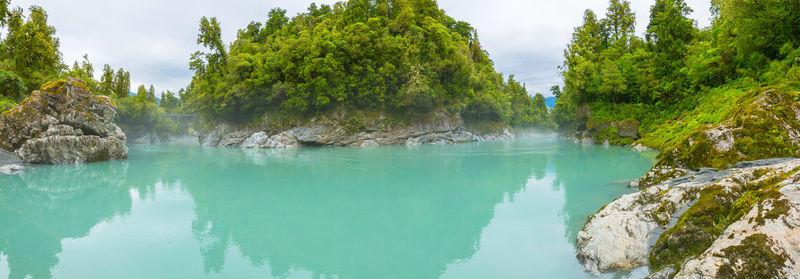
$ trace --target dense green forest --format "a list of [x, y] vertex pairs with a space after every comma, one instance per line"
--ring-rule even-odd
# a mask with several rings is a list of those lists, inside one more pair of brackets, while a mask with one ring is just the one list
[[[604, 18], [589, 10], [585, 12], [582, 25], [575, 28], [572, 40], [564, 52], [565, 60], [561, 68], [565, 87], [553, 89], [559, 97], [553, 116], [563, 131], [592, 130], [599, 123], [629, 119], [640, 121], [641, 142], [654, 148], [663, 149], [681, 139], [683, 135], [702, 125], [718, 123], [742, 95], [770, 88], [788, 89], [796, 92], [800, 87], [800, 2], [793, 0], [711, 0], [713, 19], [711, 27], [700, 29], [688, 16], [692, 11], [683, 0], [656, 0], [652, 7], [644, 39], [635, 35], [635, 18], [628, 1], [611, 0]], [[627, 144], [633, 140], [609, 138], [613, 142]]]
[[481, 47], [476, 30], [468, 23], [455, 20], [444, 13], [433, 0], [350, 0], [329, 6], [312, 4], [305, 13], [288, 19], [285, 10], [277, 8], [270, 11], [265, 22], [253, 22], [237, 32], [237, 39], [229, 45], [222, 42], [219, 21], [215, 18], [202, 18], [197, 40], [208, 52], [196, 52], [191, 58], [191, 69], [196, 72], [187, 92], [189, 106], [208, 118], [237, 122], [248, 122], [269, 111], [297, 115], [315, 115], [337, 107], [361, 110], [378, 110], [393, 113], [426, 112], [438, 109], [461, 114], [467, 119], [496, 121], [519, 125], [549, 125], [550, 121], [542, 95], [531, 98], [524, 86], [511, 76], [507, 78], [496, 72], [487, 52]]

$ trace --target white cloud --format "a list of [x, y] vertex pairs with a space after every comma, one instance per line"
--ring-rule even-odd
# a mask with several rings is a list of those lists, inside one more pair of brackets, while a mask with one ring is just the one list
[[[189, 55], [198, 49], [195, 43], [199, 19], [203, 16], [216, 16], [222, 23], [223, 35], [228, 43], [234, 39], [236, 31], [252, 21], [265, 21], [268, 10], [275, 7], [287, 8], [289, 16], [303, 12], [311, 2], [331, 4], [337, 1], [279, 0], [249, 0], [227, 1], [203, 0], [123, 0], [116, 1], [98, 0], [12, 0], [12, 6], [41, 5], [50, 15], [50, 24], [56, 27], [65, 61], [69, 64], [87, 54], [98, 70], [105, 64], [131, 71], [133, 89], [140, 84], [154, 84], [158, 90], [175, 90], [187, 86], [192, 74], [188, 68]], [[561, 64], [563, 48], [569, 41], [573, 28], [580, 24], [584, 9], [592, 9], [599, 14], [604, 14], [608, 2], [597, 0], [492, 0], [440, 0], [438, 5], [454, 18], [469, 22], [478, 29], [481, 41], [495, 62], [496, 69], [505, 74], [514, 74], [517, 79], [527, 84], [529, 91], [546, 93], [549, 87], [561, 82], [556, 67]], [[637, 16], [637, 33], [642, 34], [646, 25], [653, 0], [631, 0], [632, 6]], [[687, 3], [696, 11], [693, 15], [701, 27], [709, 25], [709, 0], [688, 0]]]

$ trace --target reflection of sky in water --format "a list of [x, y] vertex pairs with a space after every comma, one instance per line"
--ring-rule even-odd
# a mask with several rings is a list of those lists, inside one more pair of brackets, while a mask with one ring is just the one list
[[296, 150], [251, 150], [202, 148], [184, 145], [133, 146], [129, 161], [62, 167], [36, 167], [19, 176], [0, 176], [0, 277], [69, 278], [346, 278], [573, 278], [588, 277], [575, 258], [574, 238], [587, 216], [619, 195], [630, 191], [623, 183], [643, 174], [652, 163], [652, 157], [622, 148], [580, 145], [548, 135], [531, 134], [509, 143], [489, 143], [434, 146], [362, 148], [312, 148]]

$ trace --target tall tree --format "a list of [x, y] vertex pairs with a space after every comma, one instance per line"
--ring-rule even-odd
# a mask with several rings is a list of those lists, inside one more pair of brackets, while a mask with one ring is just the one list
[[560, 98], [562, 93], [561, 89], [559, 85], [552, 85], [550, 89], [551, 94], [557, 98]]
[[627, 44], [632, 36], [633, 37], [635, 33], [635, 13], [632, 12], [629, 1], [625, 0], [610, 0], [609, 6], [603, 24], [604, 30], [607, 34], [608, 45], [618, 43]]
[[148, 98], [148, 91], [145, 85], [144, 86], [143, 84], [138, 86], [137, 91], [135, 96], [138, 102], [147, 102]]
[[113, 94], [118, 98], [124, 98], [128, 97], [131, 89], [130, 86], [130, 72], [125, 71], [121, 68], [119, 68], [114, 76], [113, 89]]
[[656, 2], [651, 8], [650, 22], [647, 29], [646, 38], [655, 56], [656, 75], [662, 78], [661, 94], [672, 94], [681, 89], [679, 84], [682, 79], [678, 77], [680, 68], [684, 66], [685, 62], [685, 58], [689, 45], [695, 36], [696, 30], [693, 20], [688, 18], [688, 14], [693, 10], [682, 0], [656, 0]]
[[564, 90], [573, 96], [580, 100], [586, 100], [593, 97], [589, 93], [596, 93], [595, 76], [597, 72], [597, 64], [602, 44], [602, 27], [593, 11], [586, 9], [583, 19], [584, 23], [574, 30], [571, 42], [567, 47], [564, 53], [565, 59], [564, 63], [561, 68], [564, 78], [565, 86]]
[[21, 77], [29, 88], [36, 88], [43, 83], [57, 76], [60, 71], [64, 68], [59, 50], [59, 40], [55, 35], [56, 29], [47, 23], [48, 15], [41, 7], [32, 5], [29, 9], [30, 13], [27, 19], [23, 17], [24, 11], [20, 8], [15, 9], [8, 21], [8, 35], [0, 48], [0, 56], [9, 60], [12, 71]]
[[4, 27], [7, 22], [8, 17], [10, 16], [10, 12], [8, 8], [9, 3], [10, 5], [10, 0], [0, 0], [0, 27]]
[[274, 8], [269, 11], [268, 15], [268, 19], [261, 33], [261, 37], [267, 37], [273, 34], [279, 30], [283, 27], [288, 23], [289, 19], [286, 15], [286, 10], [278, 8]]
[[200, 32], [197, 38], [197, 43], [202, 45], [212, 51], [212, 53], [204, 54], [209, 68], [215, 72], [219, 72], [227, 63], [227, 51], [222, 39], [221, 30], [218, 20], [214, 17], [210, 19], [203, 17], [200, 24]]
[[61, 75], [62, 78], [67, 77], [74, 77], [82, 79], [87, 85], [91, 92], [98, 94], [102, 94], [98, 84], [94, 77], [94, 67], [92, 63], [91, 63], [87, 54], [84, 53], [82, 62], [75, 61], [71, 69], [62, 72]]
[[157, 101], [155, 95], [155, 89], [153, 85], [151, 84], [148, 91], [147, 92], [147, 99], [149, 102], [156, 103]]
[[109, 64], [105, 64], [103, 68], [103, 72], [101, 78], [99, 87], [100, 93], [101, 94], [110, 96], [114, 94], [113, 90], [114, 88], [114, 71]]

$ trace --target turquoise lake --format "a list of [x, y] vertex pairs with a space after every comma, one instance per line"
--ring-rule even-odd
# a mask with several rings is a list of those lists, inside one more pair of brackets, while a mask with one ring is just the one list
[[551, 134], [526, 133], [511, 142], [357, 148], [303, 148], [295, 150], [254, 150], [206, 148], [191, 144], [168, 144], [130, 147], [129, 160], [74, 166], [36, 166], [19, 175], [0, 175], [0, 278], [338, 278], [368, 279], [383, 278], [542, 278], [643, 277], [644, 271], [596, 276], [586, 273], [575, 257], [575, 238], [588, 216], [620, 195], [633, 192], [626, 183], [644, 174], [653, 165], [655, 154], [636, 152], [628, 148], [578, 144]]

